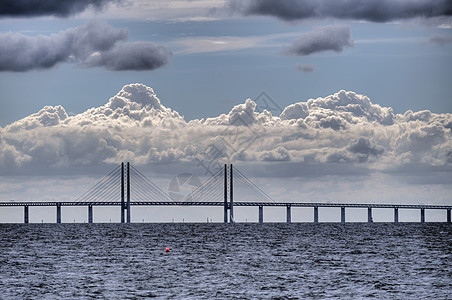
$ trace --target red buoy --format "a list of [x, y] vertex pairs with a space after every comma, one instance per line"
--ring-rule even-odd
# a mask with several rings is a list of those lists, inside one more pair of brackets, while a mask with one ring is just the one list
[[168, 247], [164, 250], [167, 252], [170, 252], [170, 249]]

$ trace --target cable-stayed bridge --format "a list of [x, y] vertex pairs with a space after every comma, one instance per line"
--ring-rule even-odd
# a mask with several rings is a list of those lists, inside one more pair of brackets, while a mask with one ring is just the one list
[[[451, 224], [451, 212], [452, 206], [446, 205], [369, 204], [286, 202], [275, 201], [232, 164], [225, 165], [204, 182], [195, 188], [185, 197], [172, 197], [161, 189], [142, 173], [129, 163], [122, 163], [80, 196], [72, 201], [56, 202], [39, 202], [35, 201], [21, 202], [0, 202], [1, 207], [24, 206], [24, 223], [29, 223], [29, 206], [56, 206], [56, 222], [61, 224], [61, 206], [88, 206], [88, 222], [93, 223], [93, 206], [120, 206], [121, 223], [131, 223], [131, 206], [222, 206], [224, 211], [224, 223], [234, 223], [234, 206], [257, 206], [259, 210], [259, 223], [263, 223], [263, 206], [275, 206], [286, 207], [286, 222], [291, 224], [291, 207], [309, 207], [313, 208], [315, 224], [319, 221], [319, 207], [341, 207], [341, 222], [345, 224], [345, 208], [367, 208], [369, 223], [373, 222], [372, 213], [372, 208], [389, 208], [394, 210], [394, 223], [399, 221], [399, 209], [420, 209], [420, 222], [425, 222], [425, 209], [441, 209], [447, 211], [447, 222]], [[179, 180], [190, 180], [188, 178]]]

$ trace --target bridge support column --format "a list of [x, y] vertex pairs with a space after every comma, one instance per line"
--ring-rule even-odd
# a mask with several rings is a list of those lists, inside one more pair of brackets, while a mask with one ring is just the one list
[[345, 222], [345, 207], [341, 207], [341, 223], [344, 224]]
[[29, 223], [29, 206], [24, 206], [24, 223]]
[[314, 223], [318, 223], [319, 221], [319, 217], [318, 208], [316, 205], [314, 208]]
[[131, 219], [130, 202], [130, 164], [131, 163], [127, 162], [127, 209], [127, 223], [130, 223]]
[[259, 223], [263, 223], [263, 206], [259, 206]]
[[93, 223], [93, 207], [94, 206], [90, 205], [88, 207], [88, 223]]
[[368, 207], [368, 223], [372, 223], [373, 222], [372, 211], [372, 207]]
[[291, 222], [291, 206], [289, 205], [287, 206], [286, 207], [286, 221], [289, 225]]
[[451, 223], [451, 209], [447, 209], [447, 223]]
[[398, 209], [396, 206], [394, 209], [394, 223], [398, 223], [399, 222], [399, 218]]
[[61, 203], [57, 203], [57, 209], [56, 213], [57, 211], [56, 221], [57, 223], [61, 223]]
[[425, 221], [425, 209], [423, 208], [421, 208], [421, 223], [424, 223]]
[[234, 165], [230, 164], [230, 196], [229, 194], [230, 199], [230, 203], [229, 207], [230, 213], [229, 211], [230, 219], [230, 223], [234, 223], [235, 221], [234, 222], [233, 204], [233, 166]]

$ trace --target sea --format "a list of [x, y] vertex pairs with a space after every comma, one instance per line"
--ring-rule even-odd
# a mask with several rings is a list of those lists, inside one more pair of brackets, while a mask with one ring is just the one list
[[345, 224], [329, 223], [274, 223], [256, 224], [248, 223], [224, 224], [220, 223], [110, 224], [0, 224], [0, 299], [295, 299], [452, 299], [452, 225], [445, 223], [349, 223]]

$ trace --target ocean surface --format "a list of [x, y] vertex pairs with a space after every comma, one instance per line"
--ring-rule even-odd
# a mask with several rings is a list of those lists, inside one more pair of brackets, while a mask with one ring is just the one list
[[[186, 224], [0, 224], [0, 299], [216, 299], [322, 299], [326, 298], [357, 299], [369, 298], [382, 299], [452, 299], [452, 225], [443, 223], [391, 223], [310, 224]], [[164, 252], [167, 246], [171, 252]]]

